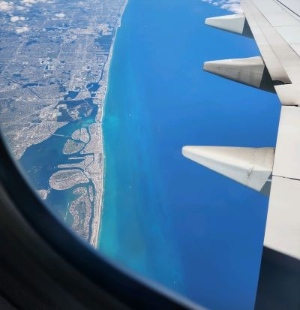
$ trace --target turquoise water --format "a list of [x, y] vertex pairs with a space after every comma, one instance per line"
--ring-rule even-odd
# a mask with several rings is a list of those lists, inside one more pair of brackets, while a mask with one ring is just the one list
[[211, 309], [252, 309], [254, 304], [267, 208], [267, 199], [258, 194], [189, 161], [181, 155], [181, 147], [187, 145], [275, 146], [280, 104], [275, 96], [212, 76], [200, 70], [204, 61], [225, 58], [249, 57], [258, 55], [258, 50], [253, 41], [205, 27], [204, 19], [210, 16], [226, 14], [226, 12], [197, 0], [130, 0], [123, 17], [122, 26], [118, 32], [110, 71], [109, 88], [107, 96], [103, 123], [105, 155], [105, 183], [104, 204], [99, 245], [101, 251], [123, 265], [182, 294]]

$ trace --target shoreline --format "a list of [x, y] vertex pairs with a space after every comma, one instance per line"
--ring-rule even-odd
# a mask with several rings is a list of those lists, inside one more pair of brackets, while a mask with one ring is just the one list
[[[122, 24], [122, 19], [125, 11], [128, 4], [129, 0], [126, 0], [124, 4], [120, 9], [120, 18], [116, 27], [116, 30], [107, 60], [103, 70], [104, 79], [100, 82], [104, 84], [96, 98], [99, 99], [98, 109], [94, 124], [96, 124], [98, 133], [95, 137], [100, 138], [99, 149], [95, 154], [95, 161], [97, 161], [97, 167], [100, 171], [100, 174], [96, 174], [92, 180], [95, 187], [95, 191], [94, 212], [93, 218], [91, 226], [91, 232], [90, 243], [95, 249], [99, 249], [99, 237], [101, 230], [102, 214], [103, 210], [104, 198], [104, 189], [105, 167], [105, 159], [104, 144], [103, 129], [102, 125], [105, 112], [106, 98], [108, 92], [109, 84], [109, 79], [110, 67], [113, 56], [116, 38], [117, 38], [118, 32]], [[101, 178], [97, 178], [97, 175]]]
[[[13, 156], [20, 164], [33, 189], [44, 204], [56, 217], [65, 222], [66, 226], [79, 237], [96, 248], [98, 244], [103, 204], [105, 157], [102, 124], [109, 81], [109, 72], [118, 30], [121, 26], [123, 16], [129, 0], [114, 0], [102, 3], [98, 1], [71, 2], [66, 6], [63, 1], [57, 1], [57, 6], [51, 6], [45, 1], [39, 4], [41, 10], [47, 15], [46, 19], [40, 16], [34, 17], [34, 3], [22, 11], [23, 17], [17, 24], [11, 19], [9, 14], [0, 14], [3, 20], [3, 36], [9, 40], [4, 40], [1, 55], [8, 60], [1, 75], [1, 90], [2, 100], [1, 127]], [[10, 14], [18, 14], [19, 7], [11, 5]], [[22, 26], [26, 27], [24, 34], [13, 31]], [[59, 10], [61, 18], [56, 16]]]

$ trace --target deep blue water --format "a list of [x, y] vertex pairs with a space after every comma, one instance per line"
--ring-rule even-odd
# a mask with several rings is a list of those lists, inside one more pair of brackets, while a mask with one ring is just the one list
[[99, 247], [105, 254], [133, 270], [174, 290], [211, 309], [245, 310], [253, 308], [258, 277], [268, 199], [255, 192], [208, 170], [184, 158], [180, 153], [183, 145], [217, 145], [262, 147], [275, 145], [280, 106], [275, 96], [210, 75], [202, 71], [203, 62], [209, 60], [257, 56], [258, 52], [254, 41], [206, 27], [204, 23], [204, 18], [229, 13], [197, 0], [129, 0], [117, 38], [110, 70], [109, 89], [107, 94], [103, 129], [105, 143], [106, 165], [104, 205]]

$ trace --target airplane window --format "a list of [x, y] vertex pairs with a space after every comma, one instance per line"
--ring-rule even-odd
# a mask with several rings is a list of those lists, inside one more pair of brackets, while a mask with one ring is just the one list
[[198, 165], [182, 155], [182, 148], [187, 145], [254, 147], [275, 147], [279, 113], [278, 100], [273, 94], [221, 79], [201, 70], [202, 63], [212, 60], [258, 56], [259, 52], [254, 40], [207, 27], [204, 22], [207, 17], [241, 13], [240, 1], [176, 0], [6, 0], [0, 2], [0, 117], [1, 129], [13, 156], [35, 192], [49, 209], [82, 239], [97, 250], [131, 270], [176, 292], [210, 309], [250, 310], [254, 308], [258, 280], [268, 202], [267, 197]]

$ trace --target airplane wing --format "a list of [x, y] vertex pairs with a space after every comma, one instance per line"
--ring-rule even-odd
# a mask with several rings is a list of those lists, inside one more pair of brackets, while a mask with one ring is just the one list
[[206, 24], [210, 26], [241, 35], [254, 38], [260, 51], [261, 56], [244, 59], [233, 59], [208, 62], [204, 64], [204, 70], [217, 75], [266, 91], [277, 93], [282, 106], [276, 149], [268, 148], [257, 149], [253, 148], [241, 148], [189, 146], [183, 148], [183, 154], [192, 160], [256, 190], [265, 194], [270, 194], [269, 208], [264, 243], [266, 247], [294, 258], [300, 259], [300, 107], [300, 0], [240, 0], [244, 14], [231, 15], [206, 19]]

